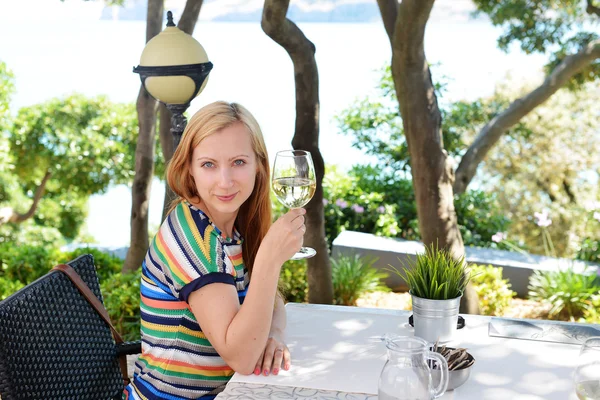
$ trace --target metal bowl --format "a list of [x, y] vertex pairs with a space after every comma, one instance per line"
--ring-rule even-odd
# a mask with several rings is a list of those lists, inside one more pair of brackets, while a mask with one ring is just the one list
[[[470, 375], [473, 365], [472, 363], [469, 367], [457, 370], [449, 371], [449, 380], [448, 384], [447, 391], [456, 389], [465, 383], [468, 379]], [[432, 386], [437, 387], [438, 386], [441, 378], [441, 374], [439, 369], [431, 369], [432, 382]], [[474, 360], [474, 357], [469, 353], [467, 353], [468, 357], [467, 360]]]

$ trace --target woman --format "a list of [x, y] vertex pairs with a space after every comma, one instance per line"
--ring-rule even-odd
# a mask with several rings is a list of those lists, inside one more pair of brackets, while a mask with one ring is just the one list
[[272, 224], [269, 185], [270, 167], [265, 145], [258, 123], [245, 108], [235, 103], [215, 102], [199, 110], [190, 121], [167, 169], [167, 182], [178, 198], [151, 244], [142, 267], [141, 309], [143, 352], [136, 362], [133, 382], [124, 390], [124, 399], [212, 399], [219, 393], [235, 371], [244, 374], [277, 374], [281, 368], [290, 369], [290, 355], [281, 335], [286, 323], [283, 302], [277, 291], [278, 278], [282, 264], [301, 248], [304, 229], [304, 209], [293, 209]]

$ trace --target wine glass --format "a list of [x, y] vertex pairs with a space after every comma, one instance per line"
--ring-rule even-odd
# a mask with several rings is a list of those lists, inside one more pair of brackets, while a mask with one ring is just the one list
[[[313, 196], [316, 189], [316, 182], [315, 171], [311, 155], [309, 152], [301, 150], [285, 150], [276, 153], [272, 177], [272, 187], [276, 197], [283, 205], [289, 208], [300, 208], [307, 204]], [[317, 252], [309, 247], [303, 247], [290, 259], [295, 260], [313, 257]]]
[[581, 400], [600, 400], [600, 337], [590, 337], [582, 344], [574, 377], [577, 397]]

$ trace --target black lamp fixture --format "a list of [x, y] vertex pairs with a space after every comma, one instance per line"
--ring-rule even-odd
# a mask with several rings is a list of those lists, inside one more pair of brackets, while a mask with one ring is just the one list
[[173, 21], [172, 11], [167, 11], [168, 24], [166, 28], [147, 43], [142, 53], [139, 66], [133, 68], [133, 72], [139, 74], [142, 84], [148, 93], [156, 100], [165, 104], [172, 114], [171, 121], [171, 132], [174, 138], [174, 147], [176, 148], [187, 123], [184, 113], [190, 105], [191, 100], [197, 96], [206, 86], [208, 76], [213, 67], [212, 63], [208, 61], [207, 55], [201, 44], [191, 36], [177, 28]]

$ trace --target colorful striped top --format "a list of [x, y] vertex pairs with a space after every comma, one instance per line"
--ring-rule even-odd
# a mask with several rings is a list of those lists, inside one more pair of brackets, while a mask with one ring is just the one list
[[219, 355], [203, 333], [187, 302], [192, 292], [208, 284], [217, 282], [235, 285], [241, 305], [245, 296], [249, 280], [242, 258], [242, 239], [236, 230], [233, 239], [225, 237], [203, 212], [189, 203], [185, 202], [178, 205], [163, 222], [149, 249], [142, 266], [141, 295], [141, 319], [142, 353], [136, 361], [133, 382], [124, 389], [123, 399], [138, 400], [166, 399], [170, 400], [211, 399], [222, 390], [234, 372]]

